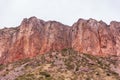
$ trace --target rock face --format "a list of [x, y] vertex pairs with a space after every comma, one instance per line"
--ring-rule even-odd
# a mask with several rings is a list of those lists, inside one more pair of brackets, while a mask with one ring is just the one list
[[42, 54], [50, 51], [61, 50], [67, 48], [72, 48], [77, 51], [94, 55], [106, 56], [109, 55], [120, 55], [120, 23], [118, 22], [112, 21], [109, 26], [105, 23], [101, 21], [97, 21], [93, 19], [86, 20], [80, 19], [72, 26], [67, 26], [55, 21], [48, 21], [46, 22], [35, 17], [32, 17], [28, 19], [24, 19], [21, 24], [21, 25], [15, 28], [5, 28], [0, 30], [0, 63], [5, 63], [14, 61], [25, 58], [30, 57], [36, 56], [38, 54]]
[[[98, 21], [92, 19], [86, 20], [84, 20], [80, 19], [79, 21], [72, 26], [72, 46], [75, 50], [80, 51], [85, 53], [89, 53], [95, 55], [99, 55], [103, 56], [110, 55], [114, 55], [118, 54], [116, 52], [117, 48], [116, 50], [117, 43], [116, 45], [116, 39], [114, 39], [116, 35], [117, 34], [112, 34], [113, 32], [111, 28], [111, 24], [110, 27], [108, 25], [101, 21], [98, 22]], [[118, 25], [113, 25], [113, 27], [116, 26]]]

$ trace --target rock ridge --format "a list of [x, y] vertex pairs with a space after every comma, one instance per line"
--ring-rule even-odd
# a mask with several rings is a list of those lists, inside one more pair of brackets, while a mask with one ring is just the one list
[[75, 23], [71, 26], [65, 25], [59, 22], [55, 21], [47, 21], [41, 20], [35, 17], [30, 17], [29, 19], [25, 18], [18, 27], [14, 28], [5, 28], [0, 30], [0, 63], [6, 63], [15, 61], [29, 57], [31, 58], [39, 54], [43, 54], [50, 51], [54, 51], [70, 48], [72, 48], [77, 51], [90, 54], [93, 55], [104, 56], [115, 55], [120, 56], [120, 22], [114, 21], [111, 22], [110, 25], [108, 25], [102, 21], [98, 21], [91, 18], [88, 20], [80, 19]]

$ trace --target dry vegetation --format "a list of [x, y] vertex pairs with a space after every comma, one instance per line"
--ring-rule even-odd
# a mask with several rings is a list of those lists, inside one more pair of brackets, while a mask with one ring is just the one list
[[34, 59], [29, 59], [29, 58], [12, 63], [11, 63], [8, 65], [0, 65], [0, 80], [120, 80], [120, 77], [118, 73], [113, 70], [113, 66], [115, 68], [117, 68], [119, 62], [117, 56], [107, 57], [106, 58], [94, 56], [87, 54], [82, 53], [82, 54], [75, 51], [71, 49], [64, 49], [61, 51], [52, 51], [48, 53], [41, 55], [38, 56], [33, 58]]

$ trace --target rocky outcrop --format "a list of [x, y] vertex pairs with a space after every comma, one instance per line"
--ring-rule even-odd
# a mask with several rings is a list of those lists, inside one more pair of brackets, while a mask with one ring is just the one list
[[0, 58], [2, 62], [6, 63], [7, 62], [15, 61], [19, 59], [27, 58], [28, 57], [32, 57], [38, 54], [42, 54], [49, 51], [54, 50], [60, 50], [65, 48], [69, 48], [71, 44], [70, 40], [70, 27], [67, 26], [55, 21], [50, 21], [46, 22], [42, 20], [40, 20], [35, 17], [32, 17], [28, 19], [24, 19], [19, 27], [10, 30], [8, 29], [2, 30], [0, 31], [5, 33], [1, 33], [1, 39], [0, 44], [1, 50], [0, 54], [1, 54]]
[[72, 46], [75, 50], [80, 51], [85, 53], [89, 53], [95, 55], [99, 55], [103, 56], [110, 55], [115, 55], [117, 54], [116, 49], [116, 42], [115, 35], [117, 34], [112, 34], [112, 32], [111, 27], [110, 27], [102, 21], [99, 21], [99, 22], [93, 19], [86, 20], [80, 19], [79, 21], [72, 26]]
[[106, 56], [109, 55], [120, 55], [120, 39], [119, 35], [120, 23], [114, 21], [109, 24], [111, 25], [108, 25], [102, 21], [97, 21], [93, 19], [86, 20], [80, 19], [72, 26], [67, 26], [55, 21], [45, 21], [38, 19], [35, 17], [28, 18], [30, 19], [25, 18], [19, 26], [15, 28], [5, 28], [0, 30], [0, 63], [3, 63], [10, 62], [25, 58], [30, 57], [36, 56], [38, 54], [42, 54], [51, 51], [61, 50], [67, 48], [72, 48], [77, 51], [94, 55]]

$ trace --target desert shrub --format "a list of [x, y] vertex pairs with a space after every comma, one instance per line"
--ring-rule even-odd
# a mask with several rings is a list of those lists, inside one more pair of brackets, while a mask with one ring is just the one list
[[47, 72], [39, 72], [39, 74], [45, 76], [46, 77], [50, 77], [50, 74]]
[[0, 64], [0, 71], [4, 69], [5, 66], [2, 64]]
[[15, 79], [16, 80], [35, 80], [35, 78], [33, 74], [26, 74], [21, 76], [20, 76]]

